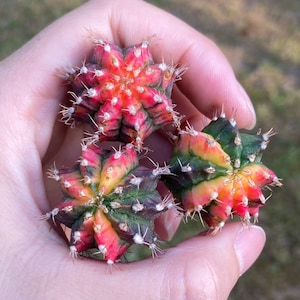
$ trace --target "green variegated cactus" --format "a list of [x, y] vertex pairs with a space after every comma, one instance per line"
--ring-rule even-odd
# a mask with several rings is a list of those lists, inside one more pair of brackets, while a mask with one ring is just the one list
[[180, 131], [174, 149], [173, 154], [169, 163], [171, 172], [175, 176], [163, 176], [164, 181], [168, 187], [181, 202], [187, 216], [193, 216], [196, 212], [214, 231], [218, 231], [232, 215], [238, 215], [244, 222], [250, 222], [251, 215], [257, 220], [259, 212], [259, 207], [265, 204], [266, 198], [261, 189], [270, 186], [282, 186], [276, 174], [261, 163], [262, 152], [267, 146], [270, 137], [273, 133], [272, 130], [264, 134], [251, 135], [239, 132], [235, 121], [223, 115], [211, 121], [200, 133], [189, 127]]

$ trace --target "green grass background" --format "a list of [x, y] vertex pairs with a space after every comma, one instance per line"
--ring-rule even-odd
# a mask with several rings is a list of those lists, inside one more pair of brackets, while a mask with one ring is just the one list
[[[269, 0], [232, 0], [226, 1], [218, 0], [212, 1], [196, 0], [152, 0], [151, 2], [173, 13], [215, 41], [224, 52], [231, 63], [239, 79], [253, 100], [257, 113], [258, 127], [267, 130], [273, 126], [278, 134], [272, 138], [271, 143], [264, 157], [264, 163], [276, 171], [279, 177], [283, 178], [284, 187], [276, 191], [265, 207], [261, 211], [259, 224], [264, 227], [267, 233], [267, 244], [261, 256], [252, 268], [239, 281], [229, 299], [300, 299], [300, 282], [299, 278], [300, 264], [300, 228], [299, 224], [300, 208], [300, 146], [299, 124], [300, 112], [300, 0], [275, 1]], [[0, 0], [0, 60], [19, 47], [50, 22], [85, 1], [81, 0]]]

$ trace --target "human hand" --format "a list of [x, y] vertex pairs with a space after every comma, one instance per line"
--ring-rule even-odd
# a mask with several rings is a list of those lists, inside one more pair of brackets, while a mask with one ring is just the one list
[[[177, 108], [196, 129], [201, 129], [213, 111], [223, 106], [229, 116], [236, 110], [235, 117], [240, 127], [253, 127], [255, 116], [250, 101], [235, 78], [231, 68], [219, 49], [208, 39], [176, 18], [142, 1], [125, 0], [115, 1], [93, 0], [58, 20], [0, 64], [1, 98], [0, 136], [2, 144], [1, 155], [0, 185], [1, 189], [0, 234], [2, 243], [0, 259], [1, 271], [0, 277], [2, 297], [7, 298], [56, 298], [60, 297], [76, 299], [94, 298], [149, 299], [226, 299], [241, 273], [245, 272], [258, 256], [263, 246], [265, 238], [263, 231], [257, 227], [242, 230], [242, 224], [227, 224], [216, 237], [202, 235], [192, 238], [169, 250], [158, 261], [146, 260], [121, 266], [114, 271], [112, 276], [105, 273], [107, 265], [87, 259], [73, 262], [68, 255], [68, 250], [62, 237], [53, 230], [49, 231], [49, 225], [38, 221], [37, 217], [53, 208], [61, 200], [60, 191], [43, 178], [49, 165], [54, 161], [59, 165], [72, 165], [78, 157], [82, 133], [81, 129], [71, 129], [57, 122], [58, 107], [66, 92], [60, 80], [53, 72], [58, 66], [79, 65], [92, 46], [86, 28], [94, 29], [103, 39], [125, 46], [135, 44], [154, 34], [157, 40], [150, 46], [155, 59], [159, 61], [162, 55], [167, 63], [174, 62], [189, 67], [187, 72], [174, 90], [173, 98]], [[167, 214], [156, 223], [162, 237], [171, 238], [179, 222]], [[153, 149], [164, 149], [164, 156], [168, 156], [171, 148], [167, 140], [158, 133], [147, 141]]]

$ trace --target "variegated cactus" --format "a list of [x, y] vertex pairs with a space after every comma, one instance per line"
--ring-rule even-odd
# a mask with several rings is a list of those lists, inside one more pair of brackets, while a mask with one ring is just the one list
[[181, 202], [187, 216], [199, 215], [216, 233], [232, 215], [238, 215], [244, 222], [249, 222], [252, 215], [257, 222], [260, 206], [264, 205], [267, 200], [263, 193], [262, 188], [270, 186], [282, 186], [276, 174], [261, 163], [262, 151], [266, 149], [269, 139], [273, 134], [272, 129], [268, 133], [253, 135], [239, 132], [234, 119], [227, 119], [223, 113], [220, 117], [214, 119], [200, 132], [190, 127], [180, 131], [174, 149], [172, 157], [169, 163], [171, 172], [175, 176], [162, 176], [168, 187]]
[[173, 204], [166, 198], [162, 198], [157, 190], [157, 184], [163, 169], [150, 170], [139, 165], [139, 159], [133, 144], [128, 144], [117, 150], [106, 151], [95, 145], [82, 145], [82, 155], [79, 162], [72, 167], [58, 169], [54, 166], [49, 172], [49, 176], [60, 184], [64, 195], [62, 203], [44, 216], [48, 219], [52, 219], [54, 223], [60, 223], [72, 229], [70, 240], [70, 249], [72, 256], [76, 256], [80, 252], [95, 248], [102, 254], [104, 259], [110, 264], [120, 259], [129, 246], [135, 243], [148, 246], [154, 255], [159, 249], [156, 243], [157, 238], [154, 229], [154, 220]]

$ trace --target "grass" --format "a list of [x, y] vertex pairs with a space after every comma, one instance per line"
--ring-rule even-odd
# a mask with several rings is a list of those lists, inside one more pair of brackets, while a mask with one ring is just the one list
[[[298, 219], [300, 212], [300, 158], [300, 138], [299, 129], [300, 111], [299, 107], [300, 95], [300, 14], [300, 2], [296, 0], [275, 1], [269, 0], [233, 0], [227, 1], [157, 0], [152, 2], [178, 16], [214, 40], [225, 53], [232, 65], [239, 79], [251, 97], [257, 112], [258, 126], [266, 130], [273, 126], [278, 133], [272, 140], [264, 161], [284, 179], [284, 188], [274, 194], [265, 208], [261, 211], [260, 224], [267, 231], [267, 244], [261, 256], [253, 267], [239, 281], [232, 293], [230, 299], [297, 299], [300, 292], [298, 276], [300, 269], [298, 262], [300, 258], [300, 240]], [[64, 0], [1, 0], [0, 5], [0, 60], [20, 46], [50, 22], [72, 8], [85, 1], [79, 0], [68, 1]]]

